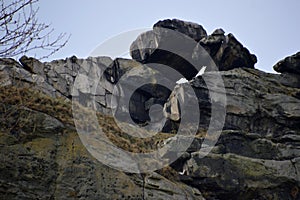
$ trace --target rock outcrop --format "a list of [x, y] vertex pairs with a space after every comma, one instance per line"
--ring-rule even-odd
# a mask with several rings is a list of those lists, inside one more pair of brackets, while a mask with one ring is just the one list
[[284, 59], [280, 61], [273, 67], [275, 71], [276, 71], [280, 73], [288, 73], [300, 75], [300, 52], [297, 53]]
[[[282, 74], [269, 74], [253, 68], [257, 59], [231, 34], [226, 35], [221, 28], [208, 36], [202, 26], [178, 20], [163, 20], [154, 25], [153, 30], [140, 35], [131, 45], [131, 54], [134, 60], [118, 58], [114, 60], [108, 57], [101, 57], [81, 59], [75, 57], [49, 62], [41, 62], [33, 58], [22, 57], [19, 62], [12, 59], [0, 59], [0, 197], [4, 199], [290, 199], [300, 199], [300, 116], [299, 53], [285, 59], [273, 67]], [[79, 102], [81, 108], [97, 110], [97, 121], [109, 139], [120, 148], [135, 153], [148, 152], [175, 144], [165, 157], [181, 154], [179, 159], [162, 169], [157, 171], [138, 174], [126, 173], [106, 166], [94, 158], [84, 146], [78, 135], [73, 118], [71, 101]], [[150, 138], [133, 138], [124, 132], [116, 121], [120, 121], [130, 127], [132, 132], [136, 132], [133, 124], [164, 132]], [[180, 129], [185, 117], [197, 112], [199, 118], [190, 119], [200, 123], [195, 136], [184, 135], [180, 139], [176, 134]], [[178, 49], [175, 43], [173, 52], [168, 52], [169, 44], [175, 40], [179, 42], [185, 41], [186, 48]], [[188, 139], [193, 141], [185, 151], [178, 152]], [[170, 75], [163, 65], [164, 64], [180, 72]], [[207, 70], [201, 75], [194, 77], [202, 66], [207, 66]], [[177, 80], [183, 76], [190, 81], [182, 84], [176, 84]], [[196, 106], [190, 102], [192, 95], [196, 100]], [[81, 123], [86, 124], [90, 119], [85, 117]], [[210, 128], [210, 122], [221, 128]], [[187, 127], [187, 133], [196, 127]], [[206, 149], [212, 149], [209, 153], [204, 155]], [[214, 131], [219, 133], [215, 139]]]
[[[225, 121], [222, 133], [217, 143], [209, 154], [204, 159], [199, 151], [203, 145], [203, 140], [199, 139], [194, 140], [192, 147], [185, 157], [183, 166], [182, 161], [172, 164], [186, 173], [181, 177], [182, 181], [198, 189], [205, 194], [207, 199], [240, 199], [244, 198], [249, 199], [263, 198], [278, 199], [298, 199], [299, 181], [300, 129], [299, 88], [294, 88], [283, 85], [279, 82], [281, 75], [277, 74], [269, 74], [253, 69], [239, 68], [221, 72], [225, 87], [227, 100]], [[206, 130], [211, 118], [212, 101], [218, 101], [212, 97], [204, 79], [217, 72], [207, 72], [201, 76], [196, 78], [189, 83], [179, 85], [182, 89], [173, 90], [185, 93], [186, 84], [190, 84], [198, 96], [200, 112], [200, 127]], [[178, 118], [172, 122], [179, 125]], [[170, 112], [170, 116], [179, 114]], [[296, 196], [290, 195], [297, 192]], [[179, 106], [175, 103], [174, 108]]]
[[[68, 99], [78, 99], [82, 105], [89, 106], [94, 106], [99, 112], [111, 115], [115, 103], [112, 99], [115, 85], [125, 73], [133, 69], [135, 69], [127, 74], [123, 81], [125, 85], [134, 85], [140, 82], [144, 82], [148, 80], [148, 84], [133, 93], [130, 106], [119, 109], [124, 111], [130, 109], [135, 122], [145, 123], [148, 119], [147, 114], [151, 105], [158, 102], [162, 105], [165, 103], [171, 93], [170, 89], [154, 87], [154, 83], [158, 82], [158, 79], [164, 79], [164, 77], [155, 75], [155, 70], [144, 66], [137, 61], [125, 59], [119, 59], [113, 60], [108, 57], [102, 57], [82, 59], [78, 59], [74, 56], [63, 60], [57, 60], [50, 62], [43, 63], [33, 58], [23, 56], [20, 60], [21, 64], [11, 59], [0, 59], [0, 66], [1, 86], [14, 85], [19, 85], [21, 80], [21, 85], [35, 88], [53, 97], [65, 97]], [[131, 92], [131, 87], [124, 86], [122, 92], [114, 95], [121, 95]], [[172, 82], [170, 88], [174, 88], [175, 82]], [[144, 104], [148, 104], [146, 109]]]
[[273, 66], [274, 70], [282, 74], [281, 75], [280, 81], [284, 84], [288, 86], [299, 88], [300, 86], [300, 52], [297, 53], [291, 56], [289, 56], [284, 59], [280, 61], [275, 65]]
[[[296, 106], [300, 104], [299, 97], [299, 88], [295, 89], [281, 84], [279, 82], [281, 75], [277, 74], [270, 74], [254, 69], [237, 68], [229, 71], [213, 72], [208, 72], [196, 78], [187, 84], [191, 85], [198, 96], [200, 111], [204, 121], [200, 121], [200, 126], [205, 128], [205, 124], [209, 124], [206, 119], [210, 119], [211, 102], [215, 100], [210, 95], [211, 92], [204, 81], [207, 80], [213, 81], [214, 74], [221, 74], [224, 83], [226, 94], [226, 117], [225, 124], [223, 129], [236, 130], [243, 130], [249, 132], [253, 132], [269, 136], [274, 138], [283, 136], [292, 131], [300, 131], [299, 123], [300, 125], [300, 109]], [[181, 84], [179, 85], [185, 93], [185, 84]]]
[[[213, 59], [217, 66], [220, 71], [230, 70], [236, 68], [254, 68], [254, 66], [257, 61], [256, 55], [250, 53], [248, 49], [247, 49], [235, 38], [233, 34], [225, 35], [225, 32], [221, 29], [217, 29], [210, 35], [206, 38], [204, 38], [199, 42], [200, 46], [204, 47], [206, 51], [208, 51], [210, 55]], [[200, 54], [194, 53], [194, 57], [198, 58]]]
[[[87, 150], [83, 145], [74, 126], [71, 105], [62, 98], [53, 98], [31, 89], [27, 88], [22, 89], [10, 86], [0, 87], [0, 147], [1, 151], [0, 158], [0, 199], [98, 199], [158, 199], [162, 198], [167, 199], [204, 199], [198, 189], [189, 186], [183, 183], [172, 181], [154, 172], [146, 175], [142, 174], [131, 174], [122, 172], [106, 166], [95, 159]], [[110, 131], [109, 133], [115, 135], [119, 133], [116, 127], [110, 121], [108, 116], [100, 116], [101, 126], [106, 126]], [[126, 142], [123, 138], [122, 143]]]
[[[218, 70], [222, 71], [237, 68], [253, 68], [257, 60], [256, 56], [252, 54], [231, 34], [225, 35], [225, 33], [222, 29], [218, 29], [208, 36], [202, 26], [195, 24], [174, 19], [160, 21], [153, 26], [153, 31], [149, 31], [140, 35], [132, 44], [130, 48], [130, 52], [133, 59], [143, 63], [158, 63], [166, 65], [173, 68], [181, 73], [186, 78], [189, 80], [193, 78], [203, 66], [210, 66], [206, 69], [210, 71]], [[200, 68], [195, 67], [194, 63], [196, 63]], [[173, 41], [177, 41], [175, 45]]]

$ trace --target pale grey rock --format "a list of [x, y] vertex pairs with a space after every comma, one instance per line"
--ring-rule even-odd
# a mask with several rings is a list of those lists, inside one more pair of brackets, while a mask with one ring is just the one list
[[12, 81], [8, 72], [8, 71], [1, 69], [0, 72], [0, 85], [1, 87], [6, 86], [12, 85]]
[[34, 58], [31, 57], [29, 58], [25, 56], [22, 56], [19, 61], [20, 61], [20, 62], [24, 68], [25, 69], [29, 71], [30, 73], [39, 74], [41, 76], [45, 77], [44, 71], [44, 67], [43, 63], [42, 63], [38, 60]]
[[[283, 136], [287, 132], [292, 130], [299, 131], [299, 106], [300, 102], [298, 94], [299, 90], [282, 85], [278, 83], [276, 85], [278, 75], [265, 73], [254, 69], [249, 69], [239, 68], [233, 70], [220, 72], [224, 82], [226, 94], [226, 117], [224, 129], [230, 129], [241, 130], [260, 133], [264, 135], [270, 134], [274, 137]], [[217, 72], [206, 72], [202, 77], [198, 77], [189, 83], [177, 85], [182, 89], [185, 90], [186, 84], [190, 84], [194, 89], [198, 98], [200, 109], [200, 126], [207, 124], [209, 124], [210, 116], [211, 97], [209, 96], [211, 92], [208, 89], [203, 77], [207, 77]], [[169, 113], [170, 117], [173, 113]]]

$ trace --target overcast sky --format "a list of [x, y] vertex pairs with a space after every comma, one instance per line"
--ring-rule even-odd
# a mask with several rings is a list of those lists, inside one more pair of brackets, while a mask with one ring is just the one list
[[[242, 44], [258, 57], [258, 62], [255, 67], [272, 73], [272, 66], [278, 61], [287, 56], [295, 53], [300, 50], [300, 0], [216, 0], [212, 1], [192, 0], [188, 1], [170, 0], [109, 0], [105, 1], [95, 0], [40, 0], [38, 4], [39, 8], [39, 19], [41, 22], [50, 23], [55, 30], [56, 34], [63, 32], [70, 33], [71, 37], [67, 46], [49, 58], [50, 60], [64, 58], [74, 55], [81, 58], [88, 57], [92, 51], [100, 44], [113, 37], [124, 32], [142, 28], [151, 28], [154, 23], [161, 19], [174, 18], [190, 21], [201, 24], [210, 35], [216, 28], [222, 28], [227, 34], [232, 32]], [[127, 43], [129, 48], [130, 42]]]

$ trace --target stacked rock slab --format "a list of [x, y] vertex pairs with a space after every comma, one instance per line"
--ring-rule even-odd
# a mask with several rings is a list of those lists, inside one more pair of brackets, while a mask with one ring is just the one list
[[[227, 100], [226, 111], [226, 117], [222, 133], [218, 139], [217, 143], [206, 157], [202, 158], [201, 150], [207, 147], [202, 145], [204, 137], [196, 138], [189, 150], [181, 161], [173, 164], [174, 168], [181, 169], [185, 174], [181, 176], [181, 180], [189, 185], [197, 188], [203, 193], [207, 194], [206, 199], [229, 199], [234, 198], [239, 199], [243, 198], [250, 199], [267, 197], [273, 199], [294, 199], [299, 193], [295, 196], [293, 191], [298, 191], [300, 184], [299, 176], [300, 164], [300, 108], [300, 88], [289, 87], [280, 83], [281, 74], [269, 74], [253, 69], [240, 68], [221, 72], [224, 82]], [[181, 89], [174, 90], [173, 92], [185, 90], [187, 84], [191, 85], [198, 97], [200, 112], [200, 128], [206, 130], [210, 124], [211, 114], [212, 98], [203, 78], [217, 72], [207, 72], [188, 83], [178, 85]]]
[[[63, 60], [55, 60], [51, 62], [47, 62], [43, 63], [36, 59], [23, 56], [20, 60], [21, 64], [12, 59], [1, 59], [0, 66], [1, 86], [12, 85], [35, 88], [53, 97], [66, 97], [67, 100], [78, 100], [82, 105], [95, 108], [98, 112], [111, 115], [113, 107], [116, 110], [116, 102], [114, 100], [123, 96], [135, 85], [137, 80], [146, 79], [151, 76], [152, 82], [156, 82], [155, 77], [155, 71], [142, 65], [142, 64], [133, 60], [123, 59], [117, 59], [113, 60], [108, 57], [99, 57], [83, 59], [79, 59], [74, 56]], [[147, 113], [152, 104], [153, 99], [163, 105], [167, 99], [171, 91], [165, 89], [164, 92], [159, 92], [151, 83], [135, 92], [130, 100], [130, 106], [125, 106], [117, 109], [128, 112], [130, 111], [132, 116], [136, 122], [144, 122], [148, 120]], [[131, 72], [126, 74], [126, 81], [123, 81], [123, 86], [115, 87], [119, 79], [127, 72]], [[144, 108], [147, 101], [149, 103], [148, 108]], [[117, 87], [120, 91], [113, 92]]]

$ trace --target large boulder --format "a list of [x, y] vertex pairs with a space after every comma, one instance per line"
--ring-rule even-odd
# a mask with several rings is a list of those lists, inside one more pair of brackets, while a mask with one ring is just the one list
[[[130, 49], [130, 53], [132, 58], [140, 62], [149, 62], [150, 57], [153, 57], [153, 53], [157, 50], [164, 50], [163, 48], [164, 42], [170, 46], [166, 46], [167, 50], [172, 49], [171, 45], [174, 44], [174, 41], [181, 42], [176, 39], [181, 39], [181, 35], [185, 35], [194, 40], [199, 41], [207, 36], [206, 32], [201, 25], [196, 24], [175, 19], [171, 20], [163, 20], [158, 22], [153, 26], [153, 30], [143, 33], [131, 44]], [[174, 40], [167, 43], [171, 35]], [[191, 49], [183, 49], [186, 50], [191, 51]], [[171, 29], [173, 31], [167, 31]], [[173, 32], [179, 32], [177, 34]], [[177, 46], [178, 49], [181, 46]], [[170, 52], [173, 53], [175, 52]]]
[[205, 58], [200, 62], [194, 62], [192, 58], [193, 53], [198, 41], [206, 37], [207, 36], [206, 32], [201, 25], [174, 19], [175, 20], [166, 20], [160, 21], [153, 26], [153, 30], [141, 34], [132, 44], [130, 48], [130, 52], [133, 59], [146, 64], [150, 63], [163, 65], [169, 68], [174, 69], [179, 73], [169, 76], [169, 70], [165, 70], [164, 67], [160, 67], [159, 71], [175, 82], [181, 78], [184, 77], [189, 80], [193, 78], [204, 65], [208, 65], [207, 60], [210, 60], [209, 56], [206, 52], [199, 50], [197, 51]]
[[[165, 65], [176, 70], [184, 77], [189, 80], [193, 78], [203, 66], [208, 66], [207, 71], [224, 70], [229, 70], [242, 67], [249, 68], [254, 68], [254, 65], [257, 61], [256, 56], [252, 54], [231, 34], [225, 35], [225, 33], [222, 29], [218, 29], [208, 36], [202, 26], [197, 24], [174, 19], [172, 20], [165, 20], [157, 22], [153, 27], [153, 30], [141, 34], [132, 44], [130, 48], [130, 51], [132, 58], [140, 62], [147, 63], [157, 63]], [[177, 80], [182, 77], [176, 76]]]
[[176, 19], [171, 19], [173, 20], [167, 19], [167, 20], [163, 20], [159, 21], [153, 26], [154, 28], [157, 27], [165, 28], [180, 32], [190, 37], [196, 41], [198, 42], [202, 39], [208, 36], [204, 28], [200, 25], [196, 23], [188, 22]]
[[[205, 48], [213, 59], [215, 63], [220, 71], [230, 70], [236, 68], [254, 68], [254, 66], [257, 61], [256, 55], [250, 53], [248, 49], [247, 49], [235, 38], [233, 34], [225, 35], [225, 32], [221, 29], [216, 29], [212, 34], [207, 37], [202, 39], [198, 44]], [[195, 50], [194, 56], [197, 58], [199, 55]]]

